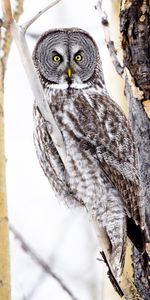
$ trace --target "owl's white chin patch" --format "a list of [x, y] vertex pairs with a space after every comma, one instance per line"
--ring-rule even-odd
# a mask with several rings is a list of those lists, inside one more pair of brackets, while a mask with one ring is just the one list
[[89, 86], [89, 84], [85, 83], [79, 83], [73, 82], [70, 86], [71, 88], [80, 89], [88, 88]]
[[85, 83], [82, 82], [80, 78], [77, 74], [74, 74], [73, 77], [72, 83], [70, 84], [70, 88], [79, 89], [83, 89], [89, 87], [89, 84]]
[[64, 90], [69, 88], [76, 89], [84, 89], [90, 87], [90, 84], [86, 83], [83, 83], [80, 78], [77, 74], [73, 74], [72, 79], [71, 77], [71, 81], [69, 84], [68, 79], [68, 77], [64, 76], [62, 76], [59, 82], [60, 83], [55, 84], [51, 84], [51, 88], [55, 89]]
[[69, 86], [69, 83], [67, 82], [63, 82], [65, 83], [51, 84], [51, 88], [53, 89], [57, 89], [61, 90], [60, 89], [62, 90], [70, 88], [78, 89], [82, 89], [90, 87], [89, 86], [89, 84], [85, 83], [72, 82]]
[[68, 84], [69, 83], [65, 82], [64, 83], [52, 84], [49, 86], [53, 89], [56, 89], [61, 90], [59, 89], [63, 90], [68, 88]]

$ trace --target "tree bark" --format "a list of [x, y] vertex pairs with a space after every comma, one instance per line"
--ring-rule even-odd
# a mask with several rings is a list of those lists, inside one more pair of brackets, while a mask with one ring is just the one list
[[[122, 42], [124, 66], [129, 70], [129, 76], [126, 76], [125, 85], [125, 93], [128, 99], [129, 111], [129, 119], [133, 132], [137, 149], [138, 150], [139, 164], [141, 176], [145, 193], [146, 205], [146, 219], [149, 233], [150, 231], [150, 124], [149, 113], [147, 109], [145, 109], [145, 102], [149, 105], [150, 95], [150, 17], [150, 5], [149, 0], [121, 0], [120, 21], [120, 31], [122, 35]], [[143, 300], [147, 300], [150, 299], [149, 264], [149, 260], [148, 256], [141, 256], [137, 250], [133, 247], [132, 255], [133, 269], [134, 271], [133, 276], [137, 289]], [[135, 94], [135, 90], [139, 92]]]

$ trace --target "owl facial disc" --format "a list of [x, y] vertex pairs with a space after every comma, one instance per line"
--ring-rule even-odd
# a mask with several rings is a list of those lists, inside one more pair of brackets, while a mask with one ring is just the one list
[[90, 82], [94, 74], [97, 64], [98, 50], [96, 45], [91, 36], [82, 30], [73, 28], [70, 29], [68, 28], [64, 29], [52, 30], [47, 32], [42, 35], [36, 45], [33, 55], [33, 59], [42, 81], [47, 83], [54, 88], [77, 88], [75, 89], [84, 88], [90, 86]]

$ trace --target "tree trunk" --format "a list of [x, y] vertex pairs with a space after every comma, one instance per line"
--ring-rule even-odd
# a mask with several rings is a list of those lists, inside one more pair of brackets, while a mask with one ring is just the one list
[[[140, 172], [145, 192], [146, 206], [146, 219], [149, 233], [150, 231], [150, 122], [148, 109], [144, 106], [149, 105], [150, 93], [150, 15], [150, 7], [149, 0], [125, 0], [121, 1], [120, 20], [120, 31], [122, 35], [122, 42], [124, 66], [128, 69], [125, 81], [125, 93], [128, 100], [129, 110], [129, 119], [135, 139], [136, 146], [138, 151]], [[133, 279], [140, 295], [143, 300], [150, 300], [149, 264], [149, 258], [146, 256], [141, 256], [137, 250], [133, 247], [132, 253], [133, 273]], [[147, 246], [147, 251], [149, 250]]]

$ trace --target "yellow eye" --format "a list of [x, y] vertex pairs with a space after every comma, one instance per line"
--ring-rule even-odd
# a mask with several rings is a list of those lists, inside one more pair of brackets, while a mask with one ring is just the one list
[[52, 59], [53, 59], [54, 62], [58, 62], [62, 59], [61, 58], [59, 55], [54, 55]]
[[82, 56], [79, 54], [77, 54], [74, 59], [76, 60], [74, 61], [78, 61], [77, 62], [82, 60]]

